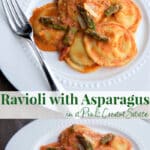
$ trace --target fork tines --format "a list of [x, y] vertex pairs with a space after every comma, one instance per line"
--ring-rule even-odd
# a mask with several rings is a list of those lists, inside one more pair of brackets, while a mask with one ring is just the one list
[[14, 25], [20, 27], [23, 27], [21, 26], [28, 22], [27, 18], [26, 17], [20, 7], [17, 1], [15, 0], [2, 0], [2, 3], [7, 16], [9, 22], [11, 26], [14, 26], [13, 24], [16, 24]]

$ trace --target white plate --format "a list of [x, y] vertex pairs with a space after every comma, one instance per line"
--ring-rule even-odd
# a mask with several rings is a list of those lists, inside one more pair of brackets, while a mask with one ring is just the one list
[[121, 135], [131, 140], [133, 145], [133, 150], [148, 150], [150, 146], [149, 140], [149, 136], [150, 128], [149, 124], [141, 120], [37, 120], [39, 121], [35, 121], [23, 128], [18, 132], [14, 135], [7, 145], [5, 149], [6, 150], [39, 150], [40, 146], [43, 145], [56, 141], [58, 137], [60, 132], [67, 127], [73, 124], [83, 124], [88, 126], [94, 130], [101, 133], [114, 133], [118, 135]]
[[[82, 74], [72, 70], [69, 66], [64, 63], [58, 61], [58, 55], [55, 53], [47, 52], [43, 52], [44, 55], [55, 74], [57, 78], [67, 90], [134, 90], [150, 90], [150, 72], [149, 74], [150, 59], [148, 59], [150, 54], [150, 28], [150, 2], [147, 0], [136, 0], [137, 5], [140, 7], [142, 14], [142, 20], [136, 34], [136, 41], [138, 49], [138, 54], [136, 58], [128, 65], [124, 67], [108, 69], [101, 69], [93, 73], [87, 74]], [[17, 37], [13, 34], [9, 28], [3, 11], [0, 5], [0, 42], [1, 40], [0, 49], [0, 67], [9, 80], [13, 83], [16, 88], [20, 90], [47, 90], [48, 88], [47, 82], [44, 76], [40, 70], [38, 65], [31, 52], [30, 48], [24, 39]], [[33, 9], [46, 3], [51, 1], [49, 0], [25, 0], [18, 0], [22, 8], [28, 17], [30, 17], [32, 13]]]

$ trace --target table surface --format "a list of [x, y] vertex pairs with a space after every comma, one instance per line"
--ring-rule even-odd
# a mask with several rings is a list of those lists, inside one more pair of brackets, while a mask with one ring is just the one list
[[0, 150], [5, 150], [5, 147], [8, 142], [15, 133], [24, 126], [30, 122], [34, 120], [0, 120]]
[[16, 91], [16, 90], [11, 84], [5, 77], [0, 70], [0, 91]]

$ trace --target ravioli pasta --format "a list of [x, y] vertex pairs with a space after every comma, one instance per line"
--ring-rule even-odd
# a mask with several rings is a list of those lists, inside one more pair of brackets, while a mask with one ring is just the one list
[[141, 19], [141, 15], [140, 11], [138, 7], [133, 0], [57, 0], [52, 3], [50, 3], [34, 10], [32, 17], [30, 18], [30, 22], [33, 28], [35, 42], [40, 49], [46, 51], [56, 51], [60, 54], [59, 59], [60, 61], [64, 60], [70, 67], [77, 71], [84, 73], [92, 72], [100, 68], [105, 67], [116, 67], [123, 66], [127, 64], [134, 59], [138, 51], [136, 45], [134, 34], [138, 28]]
[[84, 44], [83, 41], [83, 35], [79, 34], [77, 34], [69, 52], [69, 53], [68, 57], [65, 58], [66, 62], [73, 68], [81, 72], [90, 72], [95, 70], [100, 67], [99, 66], [99, 65], [92, 60], [87, 54], [85, 48], [83, 44]]
[[48, 51], [48, 50], [52, 51], [56, 51], [57, 49], [57, 47], [64, 34], [64, 32], [56, 30], [51, 29], [44, 26], [39, 22], [39, 18], [42, 16], [50, 16], [57, 17], [58, 15], [57, 10], [56, 3], [51, 3], [39, 8], [38, 8], [34, 10], [33, 15], [30, 19], [31, 24], [34, 32], [34, 38], [35, 42], [40, 49]]
[[97, 41], [92, 39], [87, 36], [84, 37], [84, 41], [86, 49], [88, 54], [94, 61], [95, 62], [101, 66], [105, 66], [109, 67], [116, 66], [121, 66], [127, 63], [136, 55], [137, 51], [135, 42], [133, 37], [128, 30], [119, 24], [108, 22], [110, 23], [104, 23], [99, 26], [97, 31], [101, 33], [103, 33], [109, 37], [110, 41], [110, 42], [106, 44], [102, 42], [97, 42]]
[[131, 150], [133, 149], [132, 145], [130, 141], [124, 137], [110, 133], [104, 134], [98, 133], [83, 125], [77, 124], [78, 125], [73, 125], [67, 128], [63, 131], [60, 134], [57, 142], [53, 143], [43, 146], [42, 145], [40, 150]]

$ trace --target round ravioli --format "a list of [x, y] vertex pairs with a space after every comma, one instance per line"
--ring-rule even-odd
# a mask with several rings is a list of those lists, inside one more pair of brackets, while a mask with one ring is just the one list
[[101, 42], [93, 39], [93, 38], [86, 36], [84, 36], [84, 42], [86, 50], [88, 54], [94, 62], [102, 66], [110, 67], [117, 66], [121, 66], [126, 64], [133, 59], [137, 52], [136, 44], [131, 32], [127, 30], [127, 29], [120, 25], [115, 23], [103, 23], [97, 27], [97, 31], [100, 35], [104, 35], [108, 37], [109, 38], [108, 42]]
[[121, 8], [117, 13], [112, 16], [113, 17], [108, 18], [109, 20], [113, 20], [113, 19], [124, 26], [128, 29], [133, 32], [135, 32], [141, 19], [141, 14], [139, 9], [135, 3], [134, 4], [133, 0], [110, 0], [111, 2], [111, 4], [120, 4]]
[[100, 21], [105, 17], [104, 12], [110, 5], [110, 3], [111, 5], [110, 0], [93, 0], [95, 1], [91, 0], [85, 0], [84, 4], [83, 4], [85, 9], [86, 9], [88, 13], [92, 16], [95, 22], [96, 23]]
[[85, 73], [87, 72], [91, 72], [99, 68], [99, 64], [98, 66], [87, 54], [83, 43], [83, 35], [80, 33], [78, 33], [75, 38], [74, 42], [71, 47], [68, 55], [65, 59], [68, 64], [74, 69], [81, 72]]
[[119, 136], [115, 136], [114, 138], [110, 143], [110, 145], [113, 149], [118, 150], [132, 150], [132, 144], [129, 142], [130, 141], [125, 138]]
[[62, 38], [64, 34], [64, 32], [62, 31], [55, 30], [51, 28], [49, 28], [43, 25], [39, 22], [40, 17], [47, 16], [57, 17], [58, 13], [57, 10], [56, 3], [50, 3], [46, 5], [45, 5], [42, 7], [35, 9], [32, 16], [30, 20], [30, 22], [33, 28], [34, 32], [34, 38], [35, 42], [40, 49], [49, 51], [53, 51], [57, 50], [57, 46], [60, 41]]
[[51, 3], [47, 4], [39, 8], [36, 8], [33, 12], [33, 14], [31, 18], [30, 17], [30, 22], [33, 28], [35, 34], [40, 34], [38, 33], [44, 29], [46, 29], [46, 27], [42, 25], [39, 21], [39, 18], [43, 16], [56, 16], [58, 15], [57, 10], [56, 4], [54, 3]]

